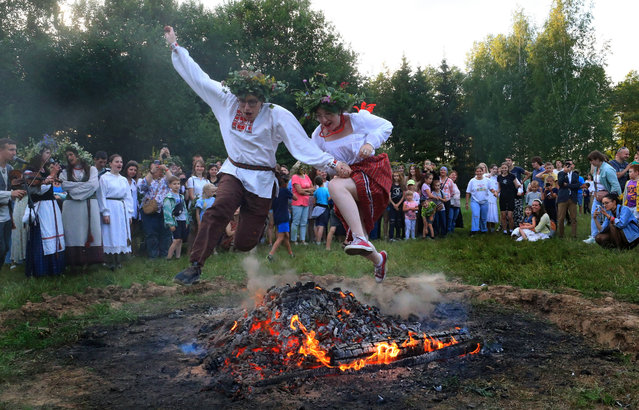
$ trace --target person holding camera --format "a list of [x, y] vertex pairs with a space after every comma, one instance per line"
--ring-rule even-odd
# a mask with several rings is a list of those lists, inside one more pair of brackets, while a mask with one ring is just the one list
[[557, 222], [557, 206], [556, 201], [558, 194], [558, 189], [556, 186], [554, 177], [551, 173], [545, 177], [545, 181], [544, 188], [542, 195], [544, 208], [549, 217], [553, 222]]
[[558, 174], [558, 183], [557, 208], [558, 218], [557, 222], [558, 228], [558, 233], [560, 238], [564, 238], [564, 223], [567, 211], [569, 215], [571, 224], [571, 236], [576, 239], [577, 231], [577, 223], [579, 191], [581, 185], [578, 172], [574, 170], [573, 160], [567, 159], [562, 164], [563, 168]]
[[610, 193], [620, 195], [622, 191], [618, 181], [617, 174], [612, 166], [606, 162], [608, 157], [599, 151], [593, 151], [587, 156], [593, 170], [592, 172], [594, 189], [592, 201], [592, 211], [593, 217], [591, 221], [591, 235], [582, 242], [592, 244], [596, 242], [595, 238], [599, 231], [597, 224], [603, 223], [601, 213], [594, 215], [596, 209], [602, 205], [602, 201], [605, 196]]
[[[593, 213], [593, 220], [599, 231], [595, 237], [596, 243], [605, 248], [630, 249], [636, 247], [639, 243], [639, 223], [635, 217], [631, 208], [621, 205], [618, 195], [614, 193], [609, 193], [601, 199], [601, 205], [596, 207]], [[599, 216], [603, 217], [603, 224], [599, 220]]]
[[202, 267], [215, 248], [226, 227], [239, 207], [239, 216], [234, 245], [237, 250], [248, 251], [256, 245], [262, 233], [276, 187], [276, 151], [282, 141], [295, 158], [318, 169], [333, 169], [343, 177], [349, 177], [351, 173], [350, 167], [312, 144], [305, 131], [292, 113], [280, 106], [267, 102], [271, 96], [284, 90], [287, 85], [258, 71], [241, 70], [234, 72], [222, 83], [211, 79], [190, 56], [187, 50], [177, 44], [176, 34], [171, 26], [165, 26], [165, 38], [170, 48], [174, 68], [185, 81], [211, 108], [218, 122], [228, 157], [219, 171], [220, 175], [216, 200], [212, 207], [205, 211], [190, 257], [191, 266], [176, 275], [173, 281], [182, 285], [190, 285], [199, 281]]
[[[145, 237], [145, 242], [149, 258], [166, 257], [171, 241], [171, 233], [164, 225], [164, 219], [162, 213], [162, 206], [165, 198], [170, 191], [167, 181], [173, 175], [167, 166], [162, 164], [160, 160], [156, 160], [150, 166], [149, 171], [145, 177], [139, 181], [138, 188], [139, 192], [143, 195], [142, 202], [142, 226]], [[169, 151], [166, 146], [160, 152], [160, 158], [164, 154], [169, 156]]]

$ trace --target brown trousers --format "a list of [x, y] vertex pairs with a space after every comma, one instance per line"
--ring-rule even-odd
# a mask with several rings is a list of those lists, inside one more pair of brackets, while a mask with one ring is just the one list
[[248, 251], [256, 245], [264, 229], [266, 219], [271, 205], [272, 199], [261, 198], [245, 189], [241, 182], [233, 176], [228, 174], [220, 174], [216, 199], [213, 205], [205, 211], [202, 217], [201, 224], [191, 250], [190, 261], [197, 262], [202, 265], [214, 250], [225, 232], [226, 227], [233, 217], [235, 210], [240, 207], [239, 220], [235, 234], [235, 249], [242, 251]]
[[639, 239], [633, 242], [634, 243], [629, 243], [622, 229], [617, 228], [614, 224], [610, 223], [606, 230], [596, 235], [595, 238], [596, 242], [601, 246], [605, 248], [609, 248], [628, 249], [634, 248], [639, 243]]
[[557, 225], [559, 237], [562, 238], [564, 237], [564, 223], [566, 215], [566, 211], [568, 211], [570, 217], [571, 225], [571, 234], [574, 239], [577, 235], [577, 218], [578, 214], [577, 209], [577, 204], [569, 199], [568, 201], [562, 202], [557, 204]]

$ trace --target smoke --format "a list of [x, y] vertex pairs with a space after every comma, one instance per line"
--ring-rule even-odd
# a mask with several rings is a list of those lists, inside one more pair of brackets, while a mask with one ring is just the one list
[[329, 290], [339, 288], [346, 292], [350, 290], [361, 303], [378, 307], [384, 315], [397, 315], [406, 320], [411, 314], [423, 318], [431, 314], [436, 307], [449, 301], [436, 289], [446, 282], [445, 276], [441, 274], [424, 274], [407, 278], [389, 277], [381, 284], [377, 283], [371, 275], [355, 279], [339, 277], [331, 275], [321, 276], [315, 276], [309, 273], [299, 274], [292, 269], [276, 275], [264, 264], [254, 256], [250, 255], [242, 260], [242, 265], [247, 275], [247, 294], [242, 306], [249, 309], [260, 302], [268, 289], [273, 286], [281, 286], [298, 282], [314, 281], [319, 285]]
[[246, 308], [251, 308], [261, 301], [267, 290], [273, 286], [281, 286], [287, 283], [293, 284], [301, 279], [291, 270], [279, 275], [274, 275], [270, 270], [265, 268], [255, 256], [247, 256], [242, 261], [242, 266], [247, 275], [247, 295], [242, 306]]
[[385, 314], [396, 315], [406, 319], [411, 314], [422, 317], [431, 313], [436, 305], [446, 300], [437, 289], [437, 284], [445, 281], [444, 275], [440, 274], [433, 275], [422, 275], [413, 277], [396, 279], [388, 278], [383, 284], [379, 284], [371, 277], [365, 277], [355, 280], [346, 280], [339, 282], [326, 284], [329, 289], [336, 287], [352, 292], [360, 302], [376, 306]]

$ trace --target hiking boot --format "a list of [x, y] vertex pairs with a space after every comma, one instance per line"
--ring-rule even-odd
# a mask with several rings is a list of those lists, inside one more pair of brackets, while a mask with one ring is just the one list
[[387, 255], [386, 251], [379, 251], [381, 258], [382, 256], [382, 261], [380, 265], [375, 267], [375, 279], [377, 283], [381, 283], [385, 278], [387, 271], [386, 267], [387, 261]]
[[181, 285], [188, 286], [198, 282], [201, 274], [201, 266], [195, 262], [184, 270], [178, 273], [174, 278], [174, 282]]
[[349, 255], [367, 255], [373, 252], [374, 248], [372, 244], [366, 239], [361, 237], [356, 237], [352, 242], [345, 246], [344, 251]]

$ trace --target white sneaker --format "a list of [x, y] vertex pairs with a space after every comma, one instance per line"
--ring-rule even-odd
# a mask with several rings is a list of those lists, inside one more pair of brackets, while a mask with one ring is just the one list
[[594, 237], [590, 237], [584, 240], [583, 241], [583, 242], [588, 244], [592, 244], [596, 243], [596, 241]]

